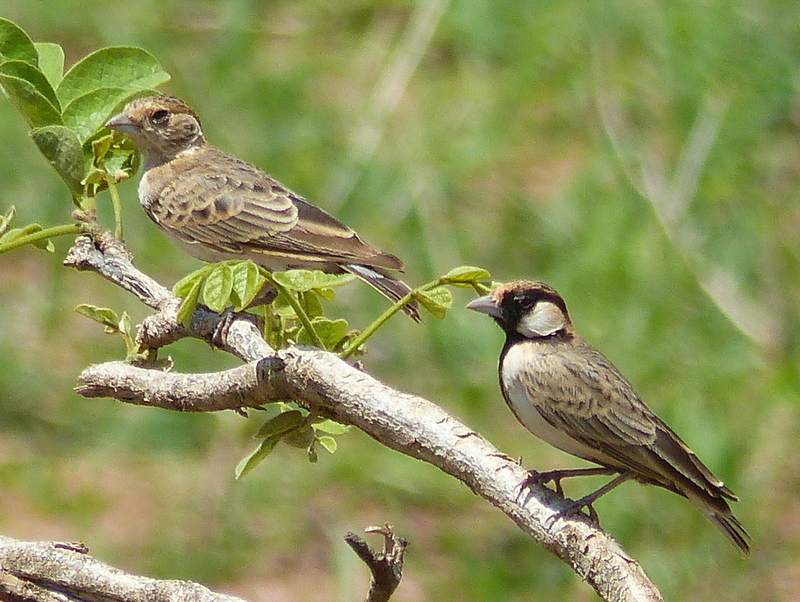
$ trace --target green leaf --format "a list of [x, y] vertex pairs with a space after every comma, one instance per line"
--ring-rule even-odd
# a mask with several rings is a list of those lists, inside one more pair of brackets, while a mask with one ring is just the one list
[[11, 102], [23, 116], [26, 122], [33, 128], [50, 125], [62, 125], [60, 112], [34, 85], [22, 78], [8, 75], [0, 74], [0, 84]]
[[453, 296], [447, 288], [441, 286], [428, 291], [414, 291], [414, 298], [418, 300], [423, 307], [438, 319], [444, 319], [448, 310], [452, 307]]
[[290, 410], [279, 414], [267, 421], [262, 425], [254, 436], [254, 438], [259, 439], [274, 437], [281, 437], [288, 433], [298, 429], [303, 423], [305, 419], [302, 413], [297, 410]]
[[257, 448], [239, 462], [235, 469], [235, 477], [237, 480], [243, 477], [251, 471], [267, 457], [274, 449], [280, 439], [276, 438], [263, 440]]
[[63, 76], [64, 62], [65, 57], [63, 49], [60, 45], [53, 43], [35, 42], [34, 46], [38, 54], [38, 66], [54, 89], [60, 82]]
[[222, 313], [228, 306], [232, 305], [231, 300], [231, 295], [233, 284], [233, 279], [231, 267], [228, 264], [222, 263], [215, 266], [205, 279], [203, 286], [202, 295], [203, 303], [213, 311], [217, 313]]
[[30, 135], [36, 145], [51, 165], [66, 184], [73, 196], [79, 196], [83, 194], [84, 165], [82, 148], [77, 136], [68, 128], [56, 125], [32, 129]]
[[291, 446], [302, 449], [307, 449], [312, 446], [316, 437], [313, 429], [310, 425], [305, 427], [291, 431], [282, 437], [282, 441]]
[[134, 88], [110, 87], [103, 87], [95, 89], [72, 100], [64, 109], [62, 115], [63, 123], [75, 131], [81, 140], [85, 141], [93, 134], [105, 126], [108, 120], [121, 110], [123, 106], [135, 98], [151, 95], [157, 91], [150, 89], [143, 90]]
[[247, 261], [237, 262], [231, 265], [231, 270], [233, 282], [232, 288], [232, 292], [236, 302], [234, 309], [237, 311], [241, 311], [248, 306], [263, 288], [266, 281], [266, 277], [262, 275], [258, 267], [252, 261], [248, 260]]
[[322, 431], [331, 435], [342, 435], [348, 432], [351, 428], [350, 426], [339, 423], [329, 419], [327, 419], [313, 425], [313, 428], [318, 431]]
[[[19, 239], [40, 233], [44, 230], [40, 224], [34, 223], [21, 228], [15, 228], [5, 231], [0, 236], [0, 245], [7, 246], [13, 243], [18, 246], [29, 244], [49, 252], [54, 252], [54, 245], [48, 236], [53, 234], [51, 230], [45, 237], [39, 237], [35, 240], [26, 240], [20, 241]], [[3, 228], [8, 228], [6, 223]]]
[[61, 108], [52, 86], [42, 71], [36, 66], [21, 60], [11, 60], [0, 63], [0, 74], [21, 79], [32, 85], [34, 89], [47, 99], [57, 111]]
[[47, 251], [45, 252], [54, 253], [55, 249], [53, 242], [48, 238], [32, 242], [33, 246], [40, 249]]
[[124, 310], [123, 313], [119, 321], [118, 325], [120, 331], [128, 335], [132, 335], [132, 327], [133, 329], [132, 321], [129, 314]]
[[307, 291], [298, 293], [300, 304], [308, 317], [311, 318], [322, 316], [324, 313], [320, 300], [315, 290], [313, 291]]
[[342, 285], [353, 280], [353, 276], [349, 274], [328, 274], [319, 270], [305, 270], [293, 269], [280, 272], [273, 272], [272, 277], [276, 282], [289, 290], [299, 292], [304, 292], [316, 289], [321, 289], [334, 287]]
[[[123, 171], [128, 177], [132, 177], [138, 170], [140, 159], [140, 154], [134, 150], [130, 149], [121, 149], [118, 147], [114, 147], [105, 156], [101, 163], [103, 167], [104, 172], [117, 175]], [[84, 143], [84, 151], [86, 157], [86, 146], [90, 142]], [[99, 139], [105, 138], [101, 136]]]
[[88, 55], [72, 66], [64, 76], [56, 91], [62, 106], [66, 106], [78, 97], [103, 87], [146, 89], [154, 88], [170, 79], [155, 57], [141, 48], [117, 46], [102, 48]]
[[120, 320], [116, 313], [112, 309], [106, 308], [101, 308], [91, 305], [85, 304], [81, 304], [75, 307], [75, 311], [79, 314], [98, 322], [104, 326], [106, 332], [112, 333], [120, 331], [119, 325]]
[[486, 280], [490, 278], [490, 273], [486, 270], [481, 268], [470, 266], [460, 266], [451, 270], [441, 278], [449, 284], [470, 284], [477, 281]]
[[215, 265], [206, 265], [192, 272], [176, 282], [172, 289], [173, 295], [180, 297], [186, 297], [189, 293], [198, 283], [202, 284], [202, 281], [208, 273], [212, 271]]
[[93, 165], [101, 165], [108, 155], [113, 145], [115, 137], [113, 133], [109, 133], [98, 137], [92, 140], [91, 144], [93, 161]]
[[[331, 320], [323, 317], [317, 317], [311, 321], [313, 327], [326, 349], [333, 349], [342, 339], [347, 334], [349, 326], [346, 320], [342, 319]], [[312, 345], [314, 341], [305, 329], [301, 329], [297, 338], [297, 342], [301, 344]]]
[[83, 152], [86, 163], [101, 170], [104, 173], [116, 174], [120, 169], [131, 176], [138, 170], [140, 156], [131, 140], [127, 137], [102, 127], [87, 138], [83, 144]]
[[2, 236], [6, 231], [15, 218], [16, 212], [15, 206], [12, 205], [2, 217], [0, 217], [0, 236]]
[[38, 61], [38, 56], [35, 46], [26, 32], [10, 20], [0, 18], [0, 57], [5, 60], [21, 60], [36, 66]]
[[307, 449], [307, 456], [310, 463], [316, 463], [318, 460], [318, 455], [315, 448], [316, 439], [311, 441], [311, 443]]
[[317, 442], [325, 448], [328, 452], [332, 454], [336, 452], [338, 445], [336, 441], [333, 437], [325, 435], [327, 436], [322, 436], [317, 439]]
[[177, 319], [181, 324], [188, 325], [195, 310], [198, 303], [203, 282], [202, 279], [197, 279], [185, 295], [177, 313]]

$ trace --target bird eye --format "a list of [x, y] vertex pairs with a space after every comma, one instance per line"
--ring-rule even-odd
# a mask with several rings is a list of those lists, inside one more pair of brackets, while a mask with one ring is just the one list
[[169, 110], [161, 109], [154, 112], [151, 117], [152, 122], [157, 125], [161, 125], [166, 122], [169, 116]]
[[515, 295], [514, 300], [515, 303], [524, 310], [528, 310], [535, 305], [535, 300], [527, 295]]

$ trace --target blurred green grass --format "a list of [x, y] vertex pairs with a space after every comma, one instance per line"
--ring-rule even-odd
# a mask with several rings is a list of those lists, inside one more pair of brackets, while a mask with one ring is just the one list
[[[578, 329], [618, 365], [650, 404], [741, 497], [734, 511], [755, 538], [753, 558], [743, 561], [687, 501], [657, 489], [628, 484], [597, 503], [604, 525], [644, 566], [669, 599], [792, 600], [800, 596], [800, 467], [794, 447], [800, 431], [798, 327], [800, 236], [797, 78], [800, 61], [800, 8], [792, 2], [513, 2], [509, 0], [437, 3], [385, 2], [96, 2], [0, 2], [0, 15], [18, 22], [36, 40], [62, 43], [69, 63], [103, 45], [134, 44], [151, 51], [174, 77], [166, 89], [196, 105], [211, 141], [265, 168], [299, 193], [329, 209], [377, 246], [404, 258], [410, 283], [421, 283], [463, 262], [488, 268], [496, 280], [539, 277], [562, 291]], [[302, 454], [285, 446], [242, 483], [232, 483], [233, 466], [250, 448], [257, 421], [231, 416], [189, 416], [77, 397], [70, 390], [81, 367], [123, 355], [122, 345], [70, 310], [82, 302], [128, 310], [139, 321], [147, 311], [97, 277], [61, 268], [68, 241], [59, 241], [54, 257], [28, 249], [0, 258], [0, 432], [0, 532], [20, 538], [83, 540], [99, 555], [134, 571], [198, 581], [258, 600], [316, 600], [321, 583], [336, 601], [362, 594], [365, 576], [340, 539], [345, 532], [388, 521], [413, 542], [397, 600], [584, 600], [593, 596], [577, 577], [464, 488], [428, 466], [381, 448], [359, 432], [344, 437], [336, 455], [309, 466]], [[460, 309], [470, 298], [464, 293], [445, 322], [396, 320], [372, 343], [368, 371], [396, 387], [434, 399], [528, 466], [547, 469], [577, 462], [531, 438], [504, 406], [495, 381], [501, 334], [489, 321]], [[63, 223], [72, 209], [68, 196], [26, 136], [26, 129], [7, 101], [0, 104], [0, 207], [16, 204], [21, 222]], [[722, 107], [679, 228], [668, 234], [624, 167], [641, 165], [668, 182], [675, 176], [687, 139], [709, 103]], [[198, 264], [172, 248], [140, 212], [132, 184], [124, 186], [126, 236], [140, 266], [168, 285]], [[232, 365], [231, 359], [194, 342], [180, 342], [169, 349], [179, 370], [214, 370]], [[366, 287], [352, 286], [341, 297], [336, 310], [363, 326], [386, 305]], [[771, 329], [748, 337], [723, 312], [743, 298], [753, 315], [766, 313]], [[730, 273], [739, 290], [711, 297], [697, 276]], [[416, 47], [422, 53], [405, 86], [384, 95], [376, 92], [398, 82]], [[624, 127], [623, 146], [615, 146], [607, 133], [615, 114]], [[430, 41], [410, 23], [435, 25]], [[577, 495], [592, 484], [582, 483], [567, 491]]]

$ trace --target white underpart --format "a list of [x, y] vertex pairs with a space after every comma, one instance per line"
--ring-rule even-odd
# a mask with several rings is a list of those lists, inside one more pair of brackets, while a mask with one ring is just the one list
[[560, 308], [553, 303], [548, 301], [539, 301], [520, 321], [516, 331], [529, 338], [536, 338], [551, 335], [565, 327], [565, 320], [564, 315]]

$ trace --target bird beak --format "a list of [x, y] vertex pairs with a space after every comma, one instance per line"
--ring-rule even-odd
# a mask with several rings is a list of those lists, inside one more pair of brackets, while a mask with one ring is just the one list
[[108, 128], [122, 132], [127, 134], [136, 131], [137, 127], [130, 119], [126, 112], [124, 112], [118, 114], [113, 117], [105, 124]]
[[467, 308], [482, 313], [486, 314], [494, 318], [501, 318], [501, 311], [495, 300], [489, 294], [475, 299], [466, 305]]

